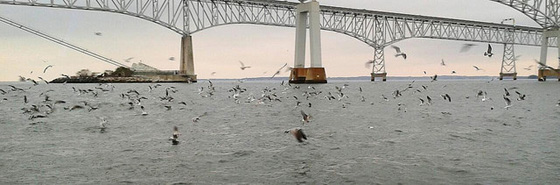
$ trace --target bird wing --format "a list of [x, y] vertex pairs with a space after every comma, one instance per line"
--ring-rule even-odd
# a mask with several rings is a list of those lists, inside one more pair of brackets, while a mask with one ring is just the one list
[[241, 65], [241, 67], [244, 67], [245, 66], [243, 62], [239, 61], [239, 62]]
[[399, 47], [392, 45], [390, 46], [395, 49], [397, 53], [401, 53], [401, 51]]
[[45, 73], [48, 68], [53, 67], [52, 65], [48, 65], [48, 66], [44, 68], [43, 73]]
[[488, 48], [487, 53], [491, 53], [492, 52], [492, 48], [490, 44], [488, 44]]

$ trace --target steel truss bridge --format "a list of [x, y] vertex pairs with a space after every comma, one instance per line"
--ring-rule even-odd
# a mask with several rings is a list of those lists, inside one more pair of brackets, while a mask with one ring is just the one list
[[[512, 45], [541, 46], [541, 50], [545, 50], [549, 47], [558, 47], [558, 41], [560, 20], [558, 0], [489, 0], [520, 11], [538, 23], [541, 27], [532, 27], [464, 20], [386, 12], [354, 9], [328, 6], [320, 6], [320, 28], [324, 30], [345, 34], [361, 41], [374, 48], [372, 79], [377, 75], [386, 76], [384, 53], [384, 48], [401, 40], [412, 38], [426, 38], [504, 44], [504, 52], [501, 74], [516, 74], [515, 59]], [[253, 24], [290, 27], [296, 27], [296, 7], [299, 3], [270, 0], [0, 0], [0, 4], [33, 6], [98, 11], [118, 13], [136, 17], [156, 23], [188, 38], [187, 43], [183, 42], [181, 71], [187, 75], [195, 76], [192, 58], [192, 47], [191, 34], [216, 26], [232, 24]], [[546, 50], [541, 55], [541, 61], [546, 63]]]

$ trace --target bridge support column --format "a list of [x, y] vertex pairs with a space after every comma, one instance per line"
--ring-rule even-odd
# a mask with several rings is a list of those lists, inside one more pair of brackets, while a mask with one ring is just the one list
[[197, 76], [194, 71], [194, 59], [193, 55], [192, 38], [190, 35], [183, 35], [181, 39], [181, 53], [180, 64], [180, 68], [179, 72], [181, 76], [185, 77], [189, 82], [196, 82], [197, 80]]
[[513, 80], [517, 80], [516, 63], [516, 58], [514, 50], [514, 30], [509, 30], [509, 29], [505, 31], [504, 40], [505, 41], [504, 46], [503, 57], [502, 61], [501, 70], [499, 74], [499, 80], [503, 80], [503, 78], [509, 76], [513, 78]]
[[379, 48], [374, 48], [374, 58], [372, 63], [373, 65], [372, 66], [371, 81], [375, 81], [376, 76], [377, 77], [381, 77], [382, 79], [382, 81], [386, 81], [387, 74], [385, 70], [384, 50], [384, 47], [377, 47]]
[[[556, 29], [558, 30], [547, 30], [543, 31], [541, 50], [540, 62], [546, 65], [547, 61], [548, 52], [549, 38], [554, 37], [556, 37], [560, 42], [560, 29]], [[547, 69], [543, 66], [539, 66], [538, 73], [538, 81], [546, 81], [546, 77], [549, 76], [556, 76], [560, 82], [560, 70], [557, 69], [556, 71], [550, 70], [552, 69]], [[558, 68], [560, 68], [560, 44], [558, 44], [558, 55], [559, 63]]]
[[[292, 83], [327, 83], [325, 70], [322, 66], [321, 51], [320, 26], [320, 8], [319, 3], [315, 0], [297, 5], [296, 10], [296, 34], [294, 68], [292, 69], [289, 82]], [[310, 50], [311, 63], [310, 68], [305, 68], [305, 60], [306, 38], [308, 22], [309, 17]]]

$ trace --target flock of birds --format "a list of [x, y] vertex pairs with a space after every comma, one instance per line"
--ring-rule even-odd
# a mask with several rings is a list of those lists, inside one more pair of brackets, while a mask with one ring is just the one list
[[[395, 50], [396, 54], [393, 56], [398, 57], [402, 57], [405, 61], [407, 58], [407, 54], [402, 51], [400, 47], [393, 45], [390, 46]], [[461, 48], [460, 53], [467, 52], [473, 47], [477, 45], [475, 44], [469, 43], [465, 43]], [[483, 54], [484, 56], [491, 57], [494, 55], [492, 47], [489, 43], [487, 49]], [[539, 61], [535, 59], [536, 63], [543, 68], [551, 69], [552, 70], [556, 70], [556, 69], [552, 67], [542, 63]], [[376, 61], [370, 60], [365, 63], [368, 68]], [[473, 67], [476, 71], [485, 70], [473, 64]], [[522, 69], [529, 70], [527, 71], [532, 70], [533, 65], [528, 66]], [[440, 65], [442, 66], [446, 66], [446, 62], [442, 59]], [[513, 60], [517, 61], [522, 56], [515, 56]], [[457, 74], [456, 70], [452, 70], [450, 74]], [[424, 74], [427, 74], [427, 72], [423, 71]]]
[[[260, 96], [254, 92], [250, 92], [239, 83], [227, 90], [227, 99], [232, 99], [234, 103], [240, 104], [264, 105], [279, 102], [293, 101], [295, 109], [300, 109], [302, 126], [311, 123], [312, 116], [303, 110], [304, 106], [308, 109], [313, 108], [312, 100], [319, 100], [339, 102], [342, 108], [346, 108], [351, 105], [347, 91], [350, 85], [337, 86], [333, 89], [320, 89], [308, 85], [306, 89], [298, 85], [281, 82], [280, 87], [271, 88], [267, 87], [260, 90]], [[58, 111], [57, 107], [63, 106], [63, 110], [69, 112], [83, 110], [90, 112], [104, 108], [101, 104], [96, 105], [87, 101], [80, 101], [73, 104], [64, 100], [54, 100], [49, 96], [56, 91], [51, 89], [38, 94], [41, 101], [36, 101], [32, 104], [29, 97], [27, 91], [35, 86], [25, 88], [8, 85], [9, 89], [4, 90], [0, 88], [0, 92], [3, 97], [2, 101], [9, 101], [7, 94], [16, 93], [15, 97], [22, 94], [22, 114], [28, 115], [28, 120], [47, 119], [53, 112]], [[145, 106], [144, 101], [158, 101], [163, 103], [163, 107], [167, 112], [178, 106], [180, 110], [186, 108], [188, 103], [184, 101], [177, 101], [174, 95], [180, 90], [172, 86], [165, 87], [164, 94], [158, 96], [151, 92], [165, 86], [160, 84], [150, 84], [146, 89], [147, 93], [141, 93], [142, 90], [131, 89], [118, 94], [123, 101], [120, 105], [128, 110], [133, 110], [140, 108], [139, 116], [148, 116]], [[418, 106], [429, 106], [437, 103], [437, 99], [426, 93], [431, 89], [426, 85], [416, 85], [413, 81], [407, 85], [396, 89], [388, 96], [381, 94], [381, 101], [389, 102], [407, 96], [415, 96], [419, 102]], [[110, 84], [99, 84], [95, 87], [83, 89], [71, 87], [73, 93], [79, 96], [85, 96], [95, 99], [102, 93], [107, 94], [115, 94], [115, 86]], [[522, 101], [527, 100], [527, 95], [519, 91], [517, 87], [504, 88], [503, 98], [506, 110], [513, 106], [513, 100]], [[208, 98], [217, 95], [213, 82], [209, 80], [207, 86], [200, 86], [197, 93], [201, 98]], [[302, 128], [298, 127], [284, 131], [290, 134], [299, 142], [303, 142], [308, 138]], [[474, 97], [482, 102], [493, 101], [486, 91], [479, 90]], [[179, 128], [175, 126], [170, 140], [172, 145], [179, 145]], [[108, 127], [108, 120], [104, 117], [99, 117], [100, 121], [98, 128], [100, 132], [105, 132]], [[361, 102], [366, 102], [366, 97], [361, 87], [357, 87], [356, 98]], [[459, 97], [453, 97], [447, 93], [441, 93], [441, 101], [450, 103]], [[397, 102], [397, 111], [407, 112], [407, 103]], [[200, 121], [209, 113], [205, 112], [192, 118], [193, 124]], [[437, 74], [432, 79], [431, 83], [437, 82]], [[450, 112], [442, 111], [441, 114], [451, 114]], [[370, 105], [374, 105], [374, 101], [370, 101]], [[464, 99], [471, 99], [467, 95]], [[559, 99], [556, 106], [560, 106]], [[513, 90], [515, 94], [509, 92]], [[489, 109], [494, 110], [493, 106]]]

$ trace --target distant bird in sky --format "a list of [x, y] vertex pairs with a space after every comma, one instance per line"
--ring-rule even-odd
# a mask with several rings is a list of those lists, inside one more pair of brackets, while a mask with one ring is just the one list
[[445, 62], [442, 58], [440, 65], [442, 66], [446, 66]]
[[366, 68], [370, 68], [370, 66], [372, 66], [374, 62], [373, 60], [370, 60], [366, 62], [365, 65]]
[[102, 36], [102, 33], [100, 32], [95, 32], [94, 34], [97, 36]]
[[48, 69], [54, 66], [51, 65], [49, 65], [45, 67], [43, 71], [44, 74], [47, 70]]
[[472, 66], [477, 70], [475, 71], [484, 70], [482, 69], [477, 66]]
[[173, 61], [175, 61], [175, 57], [169, 57], [168, 60]]
[[124, 60], [126, 62], [131, 62], [131, 60], [135, 57], [130, 57]]
[[394, 48], [397, 54], [395, 54], [395, 57], [402, 56], [405, 60], [407, 57], [406, 53], [403, 53], [399, 47], [392, 45], [390, 46], [393, 48]]
[[453, 70], [451, 73], [452, 74], [456, 74], [456, 71]]
[[275, 72], [276, 73], [272, 75], [274, 76], [270, 77], [273, 78], [277, 75], [280, 74], [281, 70], [287, 66], [287, 63], [285, 63], [280, 69]]
[[542, 67], [553, 70], [553, 71], [556, 70], [556, 69], [541, 62], [535, 59], [535, 62], [541, 66]]
[[299, 143], [303, 142], [303, 139], [307, 140], [307, 138], [305, 134], [303, 132], [301, 128], [296, 128], [289, 130], [285, 131], [285, 133], [290, 133], [296, 138]]
[[488, 44], [488, 46], [487, 50], [484, 54], [484, 56], [492, 57], [493, 53], [492, 52], [492, 48], [490, 44]]
[[470, 50], [473, 46], [476, 46], [476, 44], [468, 43], [465, 44], [464, 43], [460, 51], [461, 52], [466, 52]]
[[216, 74], [216, 72], [212, 72], [211, 74], [212, 76]]
[[245, 70], [247, 68], [251, 68], [251, 66], [245, 66], [243, 62], [241, 61], [238, 62], [241, 64], [240, 68], [241, 70]]

